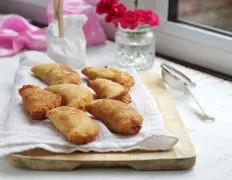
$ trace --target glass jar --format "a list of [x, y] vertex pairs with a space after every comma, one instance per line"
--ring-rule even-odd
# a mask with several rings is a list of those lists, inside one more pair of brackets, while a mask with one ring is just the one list
[[140, 26], [137, 28], [133, 30], [129, 29], [123, 29], [123, 28], [119, 26], [118, 30], [117, 30], [115, 38], [116, 44], [116, 64], [122, 67], [134, 67], [138, 70], [146, 70], [152, 68], [152, 67], [154, 63], [155, 49], [155, 38], [154, 34], [149, 26]]

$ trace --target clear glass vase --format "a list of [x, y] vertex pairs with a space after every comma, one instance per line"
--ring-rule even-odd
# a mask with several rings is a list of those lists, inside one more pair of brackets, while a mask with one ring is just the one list
[[134, 67], [138, 70], [146, 70], [152, 68], [153, 64], [154, 64], [155, 48], [155, 38], [154, 34], [149, 26], [140, 26], [134, 30], [126, 29], [121, 28], [123, 27], [119, 27], [116, 33], [115, 39], [117, 48], [116, 51], [116, 64], [122, 67]]

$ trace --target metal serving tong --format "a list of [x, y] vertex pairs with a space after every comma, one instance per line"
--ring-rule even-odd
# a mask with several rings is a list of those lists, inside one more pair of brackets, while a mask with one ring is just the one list
[[164, 63], [161, 66], [162, 69], [161, 74], [162, 72], [162, 77], [164, 82], [171, 87], [181, 91], [186, 91], [186, 89], [193, 98], [199, 107], [202, 112], [203, 116], [204, 114], [204, 119], [214, 121], [215, 119], [214, 117], [205, 112], [205, 111], [202, 107], [194, 94], [192, 90], [193, 87], [196, 87], [196, 83], [194, 83], [191, 79], [181, 72], [174, 68]]

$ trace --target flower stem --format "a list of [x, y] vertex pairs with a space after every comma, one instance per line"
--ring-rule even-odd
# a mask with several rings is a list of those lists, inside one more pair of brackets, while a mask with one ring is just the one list
[[134, 1], [135, 9], [136, 11], [138, 7], [138, 0], [136, 0]]

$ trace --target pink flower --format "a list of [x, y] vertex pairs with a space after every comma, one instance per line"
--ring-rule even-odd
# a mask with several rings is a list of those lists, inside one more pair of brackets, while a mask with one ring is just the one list
[[96, 10], [98, 14], [106, 14], [105, 21], [108, 22], [113, 22], [116, 27], [120, 23], [123, 28], [127, 28], [134, 29], [141, 25], [143, 25], [158, 26], [160, 22], [159, 20], [159, 16], [157, 14], [150, 10], [136, 10], [132, 11], [127, 9], [122, 3], [119, 3], [119, 0], [99, 0], [101, 1], [97, 4], [97, 8]]
[[99, 1], [98, 5], [97, 3], [96, 11], [98, 14], [102, 14], [109, 13], [112, 9], [113, 6], [118, 3], [118, 0], [103, 0]]
[[140, 14], [138, 13], [135, 12], [137, 11], [127, 11], [125, 14], [124, 18], [120, 21], [121, 25], [123, 28], [127, 28], [134, 29], [139, 26], [140, 22], [139, 24], [139, 19], [138, 19]]
[[156, 13], [152, 12], [153, 13], [148, 23], [150, 26], [158, 26], [160, 24], [160, 20], [158, 15]]
[[135, 12], [138, 19], [140, 26], [142, 24], [146, 24], [147, 22], [147, 17], [145, 15], [144, 10], [136, 10]]
[[146, 10], [148, 11], [144, 11], [143, 17], [145, 18], [145, 24], [147, 24], [151, 26], [155, 26], [159, 25], [159, 16], [157, 14], [150, 10]]
[[116, 27], [117, 25], [118, 27], [118, 24], [121, 20], [122, 19], [124, 18], [127, 10], [125, 6], [122, 4], [117, 4], [119, 5], [115, 5], [113, 8], [113, 10], [111, 14], [112, 16], [112, 20]]
[[[117, 27], [117, 25], [121, 18], [123, 18], [126, 11], [125, 7], [122, 5], [124, 7], [115, 7], [112, 11], [107, 14], [105, 18], [106, 22], [113, 22]], [[118, 6], [120, 6], [119, 4]]]

